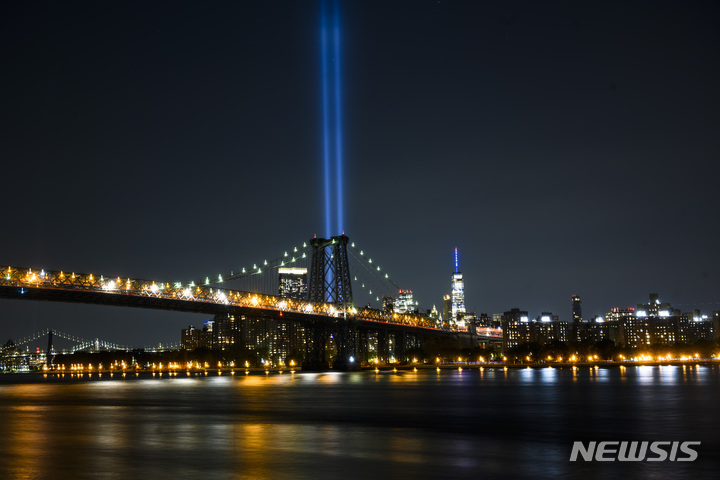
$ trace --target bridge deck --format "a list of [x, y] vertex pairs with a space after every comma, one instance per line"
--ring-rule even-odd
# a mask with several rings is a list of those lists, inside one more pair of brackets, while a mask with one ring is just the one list
[[300, 301], [256, 293], [221, 289], [191, 284], [184, 286], [178, 283], [168, 283], [122, 277], [111, 277], [24, 268], [5, 267], [0, 277], [0, 298], [8, 298], [122, 306], [169, 310], [213, 315], [225, 313], [258, 317], [270, 317], [300, 322], [336, 321], [341, 320], [354, 321], [363, 326], [380, 325], [413, 330], [430, 331], [437, 333], [455, 333], [440, 328], [433, 320], [415, 315], [385, 314], [378, 310], [366, 308], [351, 308], [346, 311], [339, 310], [335, 305]]

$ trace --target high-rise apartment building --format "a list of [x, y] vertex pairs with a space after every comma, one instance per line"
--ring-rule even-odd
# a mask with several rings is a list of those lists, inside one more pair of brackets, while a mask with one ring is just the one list
[[443, 311], [442, 315], [444, 323], [452, 323], [452, 300], [450, 294], [445, 294], [443, 297]]
[[413, 297], [412, 290], [400, 290], [397, 298], [394, 303], [394, 312], [403, 314], [408, 313], [412, 313], [416, 310], [416, 306]]
[[243, 352], [254, 352], [261, 356], [266, 365], [281, 365], [287, 362], [289, 357], [305, 344], [305, 337], [304, 328], [296, 322], [280, 320], [267, 317], [248, 317], [241, 315], [222, 313], [214, 316], [213, 334], [214, 338], [213, 347], [218, 350], [228, 351], [232, 355], [239, 355]]
[[638, 304], [636, 314], [637, 317], [668, 317], [674, 314], [679, 314], [679, 311], [674, 312], [670, 303], [664, 302], [660, 302], [658, 293], [649, 293], [649, 302], [646, 304]]
[[307, 297], [307, 268], [295, 268], [281, 267], [278, 271], [279, 285], [278, 289], [280, 297], [298, 300], [305, 300]]
[[572, 317], [573, 323], [578, 323], [582, 322], [582, 303], [581, 299], [578, 295], [572, 294]]
[[182, 349], [187, 350], [193, 350], [201, 346], [201, 337], [202, 331], [197, 329], [193, 325], [189, 325], [188, 329], [182, 329], [181, 336], [181, 341]]
[[382, 310], [384, 314], [392, 314], [394, 311], [394, 298], [391, 296], [383, 296], [382, 299]]

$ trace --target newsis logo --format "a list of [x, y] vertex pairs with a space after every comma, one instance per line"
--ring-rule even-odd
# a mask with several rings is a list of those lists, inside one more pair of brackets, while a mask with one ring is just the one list
[[599, 442], [593, 441], [585, 443], [581, 441], [574, 441], [570, 458], [571, 462], [578, 461], [578, 457], [587, 462], [593, 461], [606, 462], [640, 462], [644, 461], [653, 462], [669, 461], [688, 462], [695, 461], [698, 457], [698, 453], [692, 446], [701, 445], [701, 441], [686, 441], [682, 442], [674, 441], [605, 441]]

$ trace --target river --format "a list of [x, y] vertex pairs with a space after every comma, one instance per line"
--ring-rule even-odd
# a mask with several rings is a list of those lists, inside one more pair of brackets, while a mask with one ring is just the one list
[[[169, 377], [128, 376], [45, 379], [41, 376], [9, 375], [0, 376], [0, 479], [106, 478], [111, 479], [154, 478], [342, 479], [541, 478], [707, 478], [720, 472], [718, 429], [720, 425], [720, 366], [690, 365], [562, 368], [430, 370], [387, 372], [247, 374]], [[696, 461], [623, 462], [569, 461], [574, 441], [623, 441], [698, 441]]]

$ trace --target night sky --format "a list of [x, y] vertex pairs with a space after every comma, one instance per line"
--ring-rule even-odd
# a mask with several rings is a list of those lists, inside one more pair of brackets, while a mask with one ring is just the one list
[[[442, 307], [442, 295], [450, 292], [453, 247], [459, 247], [468, 310], [493, 314], [518, 306], [534, 317], [548, 310], [570, 321], [572, 293], [582, 296], [585, 318], [646, 301], [650, 291], [683, 310], [720, 311], [719, 197], [720, 119], [720, 18], [712, 2], [360, 1], [341, 3], [345, 178], [345, 232], [404, 288], [412, 289], [422, 308]], [[247, 2], [4, 2], [0, 7], [2, 214], [0, 225], [0, 264], [186, 282], [276, 256], [324, 230], [319, 2], [304, 1]], [[180, 329], [209, 319], [203, 316], [125, 308], [0, 300], [0, 342], [49, 327], [84, 337], [142, 346], [179, 341]]]

